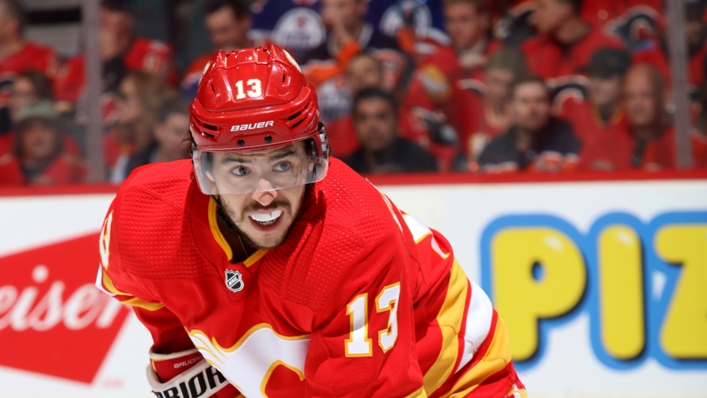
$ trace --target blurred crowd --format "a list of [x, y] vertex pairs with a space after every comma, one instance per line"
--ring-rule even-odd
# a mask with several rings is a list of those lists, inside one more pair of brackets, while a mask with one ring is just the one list
[[[668, 31], [665, 0], [181, 0], [196, 9], [211, 42], [203, 53], [181, 69], [175, 59], [175, 45], [134, 35], [135, 2], [126, 0], [104, 0], [100, 2], [99, 36], [102, 73], [103, 160], [108, 182], [120, 183], [136, 168], [146, 164], [188, 158], [189, 106], [205, 64], [217, 52], [276, 42], [295, 56], [309, 82], [316, 87], [333, 154], [361, 173], [444, 172], [491, 173], [611, 171], [637, 169], [650, 171], [676, 168], [673, 92], [668, 42], [670, 34], [686, 36], [691, 150], [694, 168], [707, 168], [707, 1], [683, 0], [685, 12], [684, 32]], [[87, 180], [86, 152], [87, 98], [84, 54], [61, 58], [53, 48], [26, 40], [23, 33], [28, 20], [20, 0], [0, 0], [0, 186], [80, 183]]]

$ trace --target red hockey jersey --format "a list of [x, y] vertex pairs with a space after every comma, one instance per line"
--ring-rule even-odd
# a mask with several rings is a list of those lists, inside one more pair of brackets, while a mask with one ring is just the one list
[[[107, 212], [101, 236], [101, 258], [97, 286], [134, 308], [139, 318], [150, 331], [159, 352], [174, 352], [195, 346], [246, 397], [358, 396], [376, 397], [439, 396], [502, 397], [510, 392], [525, 396], [509, 355], [508, 331], [484, 292], [464, 274], [444, 237], [397, 209], [382, 193], [342, 163], [333, 158], [327, 178], [311, 186], [302, 209], [285, 242], [275, 249], [259, 250], [242, 262], [231, 262], [232, 250], [217, 226], [217, 203], [197, 188], [190, 160], [151, 165], [130, 175]], [[229, 281], [240, 289], [229, 290]]]

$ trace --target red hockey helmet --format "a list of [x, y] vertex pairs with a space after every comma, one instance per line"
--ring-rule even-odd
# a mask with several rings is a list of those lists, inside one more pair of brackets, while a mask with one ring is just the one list
[[[228, 52], [220, 51], [205, 67], [196, 95], [190, 106], [190, 129], [194, 142], [192, 153], [195, 170], [201, 190], [209, 195], [216, 189], [220, 193], [245, 193], [286, 188], [319, 181], [325, 177], [328, 167], [329, 150], [325, 129], [319, 121], [319, 111], [315, 89], [306, 82], [299, 67], [290, 54], [275, 45]], [[291, 147], [297, 150], [286, 151], [274, 158], [266, 156], [274, 147]], [[225, 176], [216, 183], [216, 175]], [[292, 145], [304, 141], [304, 146]]]

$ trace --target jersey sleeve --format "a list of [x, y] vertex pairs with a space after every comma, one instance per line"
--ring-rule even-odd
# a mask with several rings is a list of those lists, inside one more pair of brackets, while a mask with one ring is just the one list
[[96, 286], [101, 290], [124, 304], [131, 306], [139, 319], [149, 331], [152, 337], [155, 352], [164, 353], [170, 353], [193, 348], [193, 344], [178, 318], [161, 303], [159, 299], [148, 293], [141, 282], [126, 272], [120, 253], [120, 237], [115, 226], [120, 220], [119, 207], [120, 193], [110, 207], [104, 221], [99, 241], [101, 258], [96, 282]]
[[422, 374], [417, 361], [410, 281], [406, 274], [407, 258], [400, 246], [399, 238], [387, 237], [363, 253], [350, 268], [337, 288], [336, 304], [326, 313], [332, 313], [312, 335], [305, 367], [308, 396], [425, 397]]

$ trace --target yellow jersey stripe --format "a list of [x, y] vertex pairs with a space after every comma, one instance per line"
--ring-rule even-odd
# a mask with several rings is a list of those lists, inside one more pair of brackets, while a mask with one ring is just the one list
[[115, 295], [119, 295], [133, 297], [132, 294], [126, 293], [119, 290], [115, 287], [112, 281], [106, 272], [102, 271], [101, 267], [98, 271], [102, 274], [101, 277], [103, 287], [111, 293]]
[[437, 359], [424, 376], [424, 389], [428, 395], [444, 383], [453, 372], [459, 353], [459, 346], [458, 333], [461, 329], [468, 290], [468, 280], [455, 258], [450, 273], [450, 278], [445, 300], [436, 318], [442, 334], [442, 346]]
[[210, 229], [216, 241], [225, 253], [229, 261], [233, 259], [233, 254], [232, 250], [230, 246], [221, 232], [218, 226], [217, 217], [217, 205], [214, 199], [210, 197], [208, 208], [208, 220]]
[[427, 395], [423, 386], [422, 388], [407, 396], [404, 398], [425, 398], [428, 396]]
[[164, 303], [150, 303], [140, 299], [136, 298], [132, 298], [132, 299], [121, 301], [124, 304], [145, 309], [151, 311], [155, 311], [160, 309], [164, 307]]

